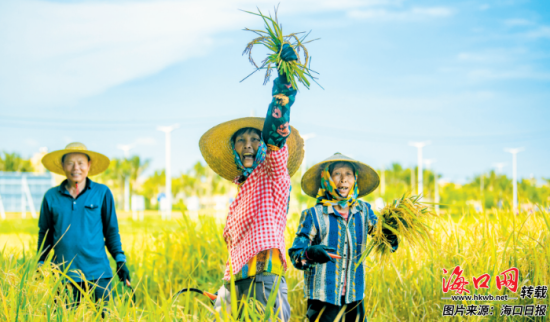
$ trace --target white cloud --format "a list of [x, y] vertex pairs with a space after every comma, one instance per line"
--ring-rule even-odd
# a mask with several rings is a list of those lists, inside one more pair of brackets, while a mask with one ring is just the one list
[[494, 64], [503, 63], [508, 63], [514, 61], [521, 61], [530, 56], [530, 53], [526, 49], [521, 47], [515, 48], [491, 48], [475, 52], [462, 52], [457, 55], [457, 60], [461, 62], [474, 63]]
[[[237, 9], [255, 10], [257, 5], [266, 13], [273, 10], [273, 2], [268, 0], [160, 1], [143, 1], [62, 3], [31, 0], [2, 0], [0, 4], [0, 66], [0, 105], [7, 104], [14, 106], [36, 105], [47, 106], [63, 104], [100, 93], [110, 88], [132, 80], [156, 73], [173, 64], [198, 56], [206, 54], [216, 46], [215, 37], [220, 33], [229, 30], [240, 30], [250, 22], [259, 18], [245, 14]], [[343, 11], [376, 5], [395, 4], [401, 0], [297, 0], [281, 4], [280, 14], [312, 13], [322, 11]]]
[[382, 9], [351, 10], [348, 14], [350, 17], [360, 19], [374, 20], [405, 21], [409, 21], [423, 19], [433, 17], [433, 18], [450, 16], [454, 13], [452, 9], [445, 7], [416, 7], [411, 9], [401, 11]]
[[465, 96], [475, 99], [492, 99], [496, 97], [497, 97], [497, 93], [496, 93], [492, 91], [484, 90], [480, 90], [478, 91], [474, 91], [465, 93]]
[[35, 147], [39, 146], [39, 142], [36, 140], [31, 138], [27, 138], [26, 140], [25, 138], [25, 144], [31, 147]]
[[508, 19], [504, 21], [504, 24], [508, 26], [524, 26], [533, 25], [534, 23], [535, 22], [524, 19], [520, 18], [517, 18], [513, 19]]
[[225, 27], [237, 28], [242, 26], [243, 21], [250, 18], [234, 9], [220, 4], [219, 9], [210, 11], [207, 6], [191, 2], [117, 3], [91, 3], [67, 4], [30, 1], [19, 3], [11, 2], [0, 9], [0, 21], [10, 28], [1, 28], [0, 42], [5, 44], [0, 52], [0, 96], [3, 100], [30, 103], [42, 102], [55, 104], [96, 94], [127, 81], [157, 72], [176, 62], [202, 54], [212, 46], [212, 34]]
[[550, 80], [550, 72], [542, 68], [538, 67], [542, 61], [547, 55], [539, 52], [530, 50], [529, 47], [519, 46], [515, 47], [488, 48], [484, 50], [469, 52], [461, 52], [456, 55], [457, 64], [438, 69], [442, 72], [448, 72], [458, 74], [466, 77], [472, 81], [512, 80], [525, 80], [546, 81]]
[[463, 52], [465, 53], [459, 53], [457, 56], [458, 60], [461, 61], [467, 61], [484, 62], [491, 58], [485, 55]]
[[156, 145], [157, 141], [154, 138], [150, 137], [139, 137], [141, 138], [137, 138], [135, 142], [135, 145]]
[[532, 68], [528, 66], [518, 67], [513, 69], [499, 70], [483, 69], [479, 69], [473, 70], [468, 73], [469, 78], [477, 81], [492, 80], [505, 80], [522, 79], [526, 79], [546, 81], [550, 81], [550, 72], [537, 71]]
[[453, 14], [453, 10], [449, 8], [443, 7], [427, 7], [423, 8], [413, 8], [410, 12], [414, 15], [426, 16], [437, 17], [445, 17], [449, 16]]
[[[393, 6], [401, 4], [403, 0], [293, 0], [295, 1], [285, 3], [283, 2], [280, 7], [282, 13], [286, 12], [306, 12], [332, 10], [340, 11], [375, 6]], [[266, 5], [271, 5], [274, 3], [278, 3], [268, 0], [255, 1], [251, 0], [248, 2], [254, 7], [257, 3], [262, 3]]]
[[483, 4], [478, 7], [480, 11], [484, 11], [490, 8], [490, 5], [488, 4]]
[[545, 38], [549, 38], [550, 40], [550, 26], [539, 26], [539, 27], [530, 31], [526, 33], [525, 34], [526, 37], [534, 39]]

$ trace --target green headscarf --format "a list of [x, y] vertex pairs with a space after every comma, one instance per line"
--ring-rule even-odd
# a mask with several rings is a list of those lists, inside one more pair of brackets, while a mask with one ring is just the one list
[[353, 206], [357, 201], [358, 191], [357, 178], [357, 174], [355, 174], [355, 182], [351, 194], [350, 192], [346, 198], [342, 197], [339, 193], [336, 185], [332, 179], [329, 170], [330, 164], [328, 164], [321, 173], [321, 182], [320, 187], [317, 194], [317, 204], [321, 204], [325, 206], [332, 206], [339, 205], [344, 208], [348, 206]]

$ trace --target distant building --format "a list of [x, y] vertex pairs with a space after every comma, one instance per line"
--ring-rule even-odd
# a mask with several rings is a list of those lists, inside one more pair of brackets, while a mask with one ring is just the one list
[[[33, 172], [36, 173], [40, 174], [44, 174], [48, 173], [48, 172], [41, 162], [42, 158], [48, 153], [48, 148], [46, 147], [41, 147], [38, 152], [37, 152], [32, 156], [30, 160], [34, 170]], [[60, 185], [66, 178], [66, 176], [53, 173], [49, 174], [53, 176], [53, 179], [54, 185]]]
[[46, 169], [41, 162], [42, 158], [48, 153], [48, 148], [46, 147], [41, 147], [38, 152], [37, 152], [32, 156], [30, 160], [33, 167], [35, 173], [38, 173], [43, 174], [47, 172]]
[[50, 173], [41, 174], [20, 172], [0, 172], [0, 217], [5, 218], [5, 212], [22, 212], [24, 217], [25, 212], [29, 212], [34, 216], [39, 212], [42, 200], [47, 190], [54, 186], [54, 179]]

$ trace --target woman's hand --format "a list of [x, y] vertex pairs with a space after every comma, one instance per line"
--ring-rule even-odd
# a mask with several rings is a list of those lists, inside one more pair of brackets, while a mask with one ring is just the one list
[[391, 251], [392, 253], [396, 251], [397, 249], [398, 243], [398, 239], [396, 235], [390, 230], [385, 228], [383, 228], [382, 232], [385, 236], [385, 238], [389, 241], [392, 246], [392, 250]]
[[[297, 56], [293, 48], [288, 44], [284, 44], [281, 53], [281, 59], [286, 62], [295, 61], [297, 60]], [[290, 83], [290, 81], [284, 73], [283, 71], [279, 70], [278, 69], [279, 75], [279, 77], [284, 80], [284, 83]]]
[[335, 259], [330, 256], [329, 252], [335, 253], [336, 251], [334, 248], [323, 245], [313, 245], [315, 246], [310, 246], [306, 249], [306, 253], [305, 254], [307, 259], [314, 262], [322, 264], [329, 262], [327, 261], [335, 262]]
[[284, 44], [283, 47], [281, 54], [281, 57], [285, 62], [297, 60], [297, 56], [293, 48], [288, 44]]

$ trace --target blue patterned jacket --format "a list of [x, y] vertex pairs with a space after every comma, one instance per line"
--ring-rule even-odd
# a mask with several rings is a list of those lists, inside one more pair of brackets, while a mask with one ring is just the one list
[[[304, 270], [304, 289], [306, 298], [318, 300], [339, 306], [345, 304], [364, 299], [365, 283], [365, 267], [363, 262], [355, 269], [356, 264], [366, 250], [366, 243], [367, 235], [377, 223], [377, 219], [368, 203], [359, 200], [356, 205], [352, 207], [347, 221], [332, 207], [318, 205], [302, 212], [297, 234], [292, 246], [289, 250], [289, 255], [293, 264], [297, 269]], [[342, 259], [336, 259], [336, 263], [328, 262], [324, 264], [317, 264], [308, 260], [304, 254], [308, 246], [320, 244], [335, 248]], [[344, 273], [346, 280], [345, 303], [341, 303], [344, 284]], [[395, 251], [397, 248], [397, 242], [391, 245]], [[351, 257], [351, 261], [346, 260]]]

